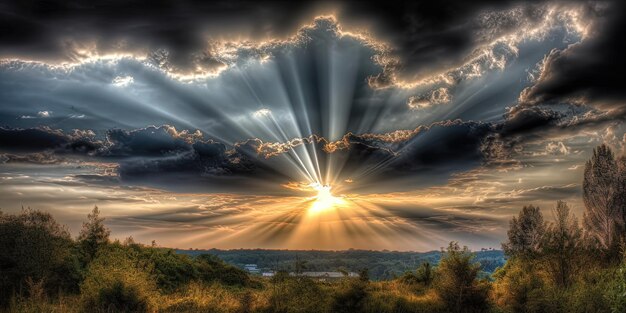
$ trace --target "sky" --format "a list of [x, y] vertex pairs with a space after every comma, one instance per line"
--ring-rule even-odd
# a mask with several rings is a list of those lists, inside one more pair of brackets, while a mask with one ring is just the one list
[[76, 235], [90, 210], [97, 204], [114, 238], [133, 237], [136, 241], [176, 248], [358, 249], [427, 251], [458, 241], [473, 249], [498, 248], [505, 239], [509, 221], [525, 205], [539, 205], [548, 219], [557, 200], [567, 201], [579, 218], [583, 214], [581, 187], [584, 165], [597, 145], [606, 143], [618, 154], [626, 154], [626, 90], [623, 86], [624, 60], [624, 7], [618, 2], [574, 1], [470, 1], [299, 2], [226, 1], [47, 1], [0, 1], [0, 139], [0, 209], [9, 214], [27, 207], [50, 212]]

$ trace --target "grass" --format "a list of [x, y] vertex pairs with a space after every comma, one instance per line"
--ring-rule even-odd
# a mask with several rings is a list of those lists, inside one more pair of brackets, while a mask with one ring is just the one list
[[[331, 312], [331, 304], [335, 296], [350, 287], [350, 281], [326, 282], [315, 282], [309, 279], [303, 280], [292, 279], [284, 282], [274, 282], [259, 278], [259, 288], [225, 286], [217, 282], [210, 284], [191, 282], [184, 289], [168, 294], [159, 293], [154, 296], [154, 312], [204, 312], [227, 313], [264, 312]], [[441, 311], [441, 304], [432, 290], [421, 286], [414, 286], [395, 281], [382, 281], [365, 284], [365, 296], [361, 301], [361, 311], [366, 312], [434, 312]], [[81, 295], [61, 295], [55, 298], [47, 297], [34, 298], [26, 297], [14, 297], [6, 313], [21, 312], [53, 312], [82, 313], [88, 309], [81, 309]], [[100, 310], [101, 313], [111, 313], [115, 311]]]

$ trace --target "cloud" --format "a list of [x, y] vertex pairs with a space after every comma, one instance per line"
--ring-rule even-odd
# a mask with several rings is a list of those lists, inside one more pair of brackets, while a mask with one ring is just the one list
[[134, 78], [131, 76], [116, 76], [111, 83], [115, 86], [120, 87], [125, 87], [133, 83], [134, 82]]
[[66, 134], [59, 130], [54, 130], [50, 128], [46, 127], [26, 129], [18, 129], [4, 128], [0, 127], [0, 151], [6, 152], [27, 153], [51, 151], [58, 153], [94, 154], [103, 144], [96, 140], [92, 137], [93, 133], [81, 131], [76, 131], [71, 134]]
[[432, 91], [426, 95], [416, 96], [410, 96], [407, 104], [410, 108], [415, 110], [420, 109], [424, 109], [432, 106], [433, 105], [444, 104], [450, 102], [452, 98], [447, 88], [442, 87]]
[[260, 109], [256, 111], [252, 113], [252, 115], [257, 118], [259, 118], [267, 116], [271, 114], [271, 110], [267, 109]]
[[482, 202], [489, 203], [489, 202], [496, 203], [503, 203], [514, 201], [521, 201], [525, 202], [559, 200], [575, 198], [580, 197], [582, 190], [580, 184], [566, 184], [568, 185], [554, 186], [543, 186], [527, 189], [519, 189], [501, 193], [487, 198], [482, 199]]
[[626, 97], [621, 79], [626, 68], [624, 57], [626, 52], [623, 41], [620, 36], [621, 31], [624, 27], [624, 6], [620, 2], [608, 3], [598, 3], [589, 5], [581, 18], [591, 21], [585, 38], [580, 42], [570, 45], [564, 49], [553, 49], [543, 60], [540, 75], [537, 79], [535, 84], [525, 89], [520, 95], [519, 101], [521, 105], [553, 104], [567, 103], [578, 105], [589, 105], [596, 108], [619, 108], [618, 113], [623, 116], [624, 112], [622, 104]]
[[570, 149], [562, 142], [549, 142], [546, 146], [546, 153], [552, 155], [567, 155], [570, 153]]
[[19, 118], [24, 119], [28, 119], [43, 118], [47, 118], [51, 117], [52, 113], [51, 111], [39, 111], [36, 116], [28, 115], [23, 115]]
[[[174, 186], [182, 180], [189, 184], [208, 181], [217, 177], [252, 177], [263, 180], [290, 179], [288, 161], [296, 153], [302, 155], [301, 148], [310, 149], [322, 168], [328, 165], [330, 155], [343, 161], [345, 165], [338, 169], [340, 177], [350, 178], [360, 172], [375, 168], [374, 178], [389, 179], [435, 171], [444, 175], [474, 166], [482, 162], [483, 156], [480, 150], [483, 139], [491, 131], [491, 125], [472, 122], [449, 121], [409, 130], [382, 134], [346, 134], [340, 141], [330, 142], [322, 137], [315, 136], [294, 139], [286, 142], [264, 142], [259, 139], [248, 140], [231, 145], [203, 138], [203, 133], [177, 129], [171, 125], [153, 126], [129, 131], [117, 129], [107, 130], [104, 140], [97, 140], [94, 133], [88, 130], [75, 130], [69, 134], [47, 128], [33, 129], [0, 129], [0, 135], [2, 151], [24, 153], [22, 157], [6, 156], [6, 161], [17, 162], [34, 159], [34, 155], [29, 156], [25, 153], [46, 153], [51, 162], [60, 156], [73, 154], [92, 157], [95, 162], [115, 162], [119, 164], [118, 173], [122, 181], [132, 181], [150, 183], [150, 178], [158, 174], [162, 186]], [[36, 159], [41, 160], [45, 155], [38, 155]]]
[[[494, 5], [482, 2], [444, 6], [436, 4], [403, 4], [389, 7], [394, 14], [374, 14], [387, 4], [361, 5], [339, 3], [333, 14], [290, 20], [279, 26], [266, 16], [244, 22], [232, 32], [247, 29], [258, 32], [256, 21], [272, 31], [264, 36], [225, 36], [209, 36], [221, 32], [210, 18], [223, 4], [212, 7], [199, 6], [196, 13], [182, 9], [176, 15], [189, 17], [181, 27], [161, 23], [171, 17], [171, 6], [160, 4], [145, 12], [143, 29], [132, 28], [133, 10], [117, 15], [112, 12], [71, 6], [58, 13], [62, 25], [82, 24], [66, 35], [64, 46], [57, 46], [60, 34], [40, 27], [52, 21], [46, 15], [22, 38], [0, 38], [11, 44], [0, 48], [2, 81], [20, 86], [1, 85], [7, 101], [15, 105], [0, 108], [9, 125], [35, 127], [39, 122], [79, 129], [99, 129], [96, 139], [50, 141], [53, 148], [94, 144], [93, 148], [85, 147], [94, 157], [119, 162], [122, 179], [145, 178], [151, 173], [182, 173], [185, 179], [257, 175], [260, 179], [297, 176], [290, 173], [300, 170], [314, 173], [317, 160], [323, 167], [331, 162], [344, 165], [341, 174], [347, 177], [362, 172], [382, 178], [404, 177], [436, 172], [440, 182], [453, 173], [491, 162], [517, 164], [510, 159], [527, 143], [537, 141], [562, 142], [550, 137], [616, 122], [616, 114], [593, 108], [575, 109], [544, 105], [548, 98], [506, 108], [510, 85], [497, 85], [493, 80], [523, 79], [528, 75], [522, 68], [535, 65], [543, 51], [558, 46], [541, 61], [540, 74], [520, 99], [531, 98], [532, 89], [551, 77], [558, 53], [611, 36], [601, 34], [602, 10], [586, 4], [539, 3]], [[21, 13], [25, 20], [6, 20], [12, 28], [35, 20], [23, 6], [10, 5], [6, 11]], [[33, 112], [48, 112], [45, 119], [15, 120], [20, 116], [32, 116]], [[358, 27], [358, 21], [369, 14], [379, 16], [366, 27]], [[545, 144], [547, 154], [564, 153], [563, 147]], [[102, 29], [91, 23], [114, 20], [115, 28]], [[253, 15], [254, 7], [243, 5], [236, 14]], [[48, 58], [38, 53], [37, 44], [50, 47]], [[428, 109], [428, 114], [406, 115], [411, 110]], [[296, 4], [293, 12], [307, 11]], [[45, 109], [34, 103], [51, 103]], [[501, 76], [506, 68], [514, 74]], [[50, 6], [67, 6], [53, 1]], [[119, 4], [108, 4], [113, 11]]]
[[64, 159], [60, 157], [49, 151], [46, 152], [30, 153], [13, 154], [5, 153], [0, 153], [0, 164], [17, 163], [44, 164], [42, 165], [58, 164], [64, 161]]
[[115, 129], [107, 131], [106, 136], [107, 148], [100, 153], [103, 155], [116, 157], [139, 156], [147, 157], [156, 156], [165, 156], [174, 155], [190, 151], [191, 147], [188, 141], [184, 140], [184, 135], [182, 138], [176, 130], [169, 126], [157, 127], [152, 126], [141, 129], [127, 131], [119, 129]]

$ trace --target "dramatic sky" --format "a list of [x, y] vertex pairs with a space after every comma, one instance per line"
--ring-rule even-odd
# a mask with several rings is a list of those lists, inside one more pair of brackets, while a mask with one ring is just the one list
[[116, 238], [134, 237], [137, 241], [181, 248], [248, 248], [432, 250], [456, 240], [473, 248], [499, 247], [506, 234], [509, 219], [525, 204], [539, 205], [547, 216], [557, 200], [566, 200], [580, 217], [582, 170], [594, 147], [604, 142], [620, 153], [626, 152], [626, 89], [624, 85], [624, 7], [617, 2], [382, 1], [378, 4], [352, 2], [168, 1], [0, 1], [0, 209], [11, 214], [26, 206], [49, 212], [76, 234], [89, 211], [97, 204]]

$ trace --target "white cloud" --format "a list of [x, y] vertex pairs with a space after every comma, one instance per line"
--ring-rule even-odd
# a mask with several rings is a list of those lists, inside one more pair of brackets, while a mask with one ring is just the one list
[[51, 111], [40, 111], [35, 115], [37, 116], [29, 115], [24, 115], [20, 116], [20, 119], [27, 119], [44, 118], [50, 118], [53, 112]]
[[253, 115], [254, 117], [258, 118], [270, 115], [272, 113], [271, 110], [264, 108], [262, 109], [260, 109], [254, 112]]
[[551, 142], [546, 145], [546, 153], [552, 155], [567, 155], [570, 153], [570, 149], [562, 142]]
[[114, 78], [111, 83], [115, 86], [120, 87], [125, 87], [133, 83], [134, 82], [134, 78], [131, 76], [118, 76]]
[[430, 107], [434, 105], [443, 104], [449, 103], [453, 97], [450, 94], [449, 89], [442, 87], [419, 96], [413, 96], [409, 97], [407, 104], [410, 108], [415, 110], [420, 109], [424, 109]]

